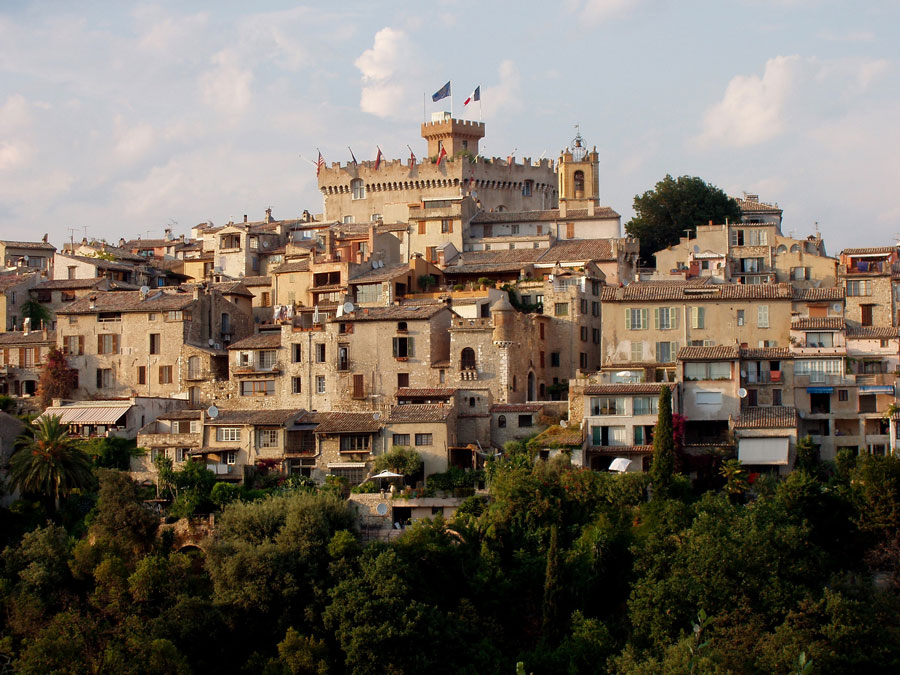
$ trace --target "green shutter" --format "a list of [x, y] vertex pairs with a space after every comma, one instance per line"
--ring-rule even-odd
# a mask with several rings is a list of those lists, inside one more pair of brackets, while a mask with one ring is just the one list
[[411, 337], [407, 337], [407, 353], [408, 357], [414, 357], [414, 339]]
[[398, 355], [398, 340], [397, 336], [392, 338], [393, 352], [393, 356], [396, 358]]
[[641, 316], [641, 324], [640, 328], [645, 329], [649, 326], [648, 313], [648, 309], [644, 308], [640, 310]]
[[670, 325], [672, 329], [677, 329], [678, 325], [679, 315], [678, 308], [670, 307], [669, 309]]
[[631, 309], [625, 309], [625, 326], [626, 330], [630, 330], [634, 328], [633, 327], [631, 321]]
[[654, 329], [659, 331], [660, 327], [660, 308], [654, 308]]

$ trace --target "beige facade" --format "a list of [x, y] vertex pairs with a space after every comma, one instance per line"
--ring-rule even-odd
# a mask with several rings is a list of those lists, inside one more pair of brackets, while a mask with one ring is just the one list
[[41, 280], [40, 273], [31, 273], [29, 274], [6, 274], [0, 275], [0, 323], [0, 327], [4, 331], [14, 331], [19, 330], [23, 327], [22, 306], [30, 300], [30, 290], [36, 286]]
[[48, 242], [46, 236], [42, 242], [27, 242], [4, 240], [0, 240], [0, 259], [5, 269], [15, 268], [21, 273], [36, 271], [48, 276], [52, 270], [54, 254], [57, 248]]
[[31, 397], [36, 395], [42, 368], [50, 348], [56, 345], [56, 335], [54, 331], [45, 329], [33, 331], [8, 331], [0, 334], [0, 394], [17, 397]]

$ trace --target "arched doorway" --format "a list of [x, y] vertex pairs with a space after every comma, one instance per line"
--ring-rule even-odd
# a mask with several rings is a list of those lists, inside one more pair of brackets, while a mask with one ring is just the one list
[[529, 372], [527, 380], [527, 401], [535, 401], [535, 380], [533, 372]]

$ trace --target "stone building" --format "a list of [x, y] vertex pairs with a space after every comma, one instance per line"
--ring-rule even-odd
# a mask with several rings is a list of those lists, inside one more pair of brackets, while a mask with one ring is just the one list
[[0, 274], [0, 323], [0, 327], [4, 331], [17, 331], [23, 326], [22, 306], [30, 300], [30, 290], [36, 286], [41, 280], [41, 275], [37, 272], [26, 274]]
[[36, 395], [42, 368], [50, 348], [56, 345], [56, 335], [54, 331], [45, 329], [22, 331], [8, 331], [0, 334], [0, 394], [16, 397], [30, 397]]
[[139, 290], [135, 285], [111, 281], [105, 278], [94, 278], [90, 279], [51, 279], [42, 281], [30, 290], [31, 298], [42, 305], [51, 315], [50, 327], [56, 329], [56, 312], [80, 298], [97, 291], [130, 290]]
[[383, 431], [387, 441], [387, 448], [401, 447], [410, 448], [418, 452], [424, 461], [423, 474], [427, 482], [427, 475], [446, 471], [450, 463], [451, 452], [457, 445], [456, 407], [452, 405], [436, 404], [401, 404], [393, 407], [386, 419]]
[[0, 260], [6, 269], [15, 268], [22, 273], [38, 271], [47, 276], [51, 275], [56, 247], [48, 243], [46, 234], [42, 242], [28, 242], [4, 240], [0, 240]]
[[842, 250], [840, 258], [839, 278], [846, 291], [845, 318], [848, 326], [853, 328], [868, 327], [881, 327], [897, 325], [895, 319], [897, 314], [894, 310], [892, 276], [895, 266], [900, 270], [900, 258], [897, 247], [884, 247], [854, 248]]

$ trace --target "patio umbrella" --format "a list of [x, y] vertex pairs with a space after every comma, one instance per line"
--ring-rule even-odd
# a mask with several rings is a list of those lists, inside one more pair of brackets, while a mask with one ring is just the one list
[[621, 472], [625, 472], [633, 461], [626, 458], [615, 458], [611, 463], [609, 469], [610, 471]]
[[373, 476], [370, 478], [380, 478], [378, 479], [387, 478], [395, 478], [400, 477], [401, 479], [404, 475], [386, 470], [380, 473]]

